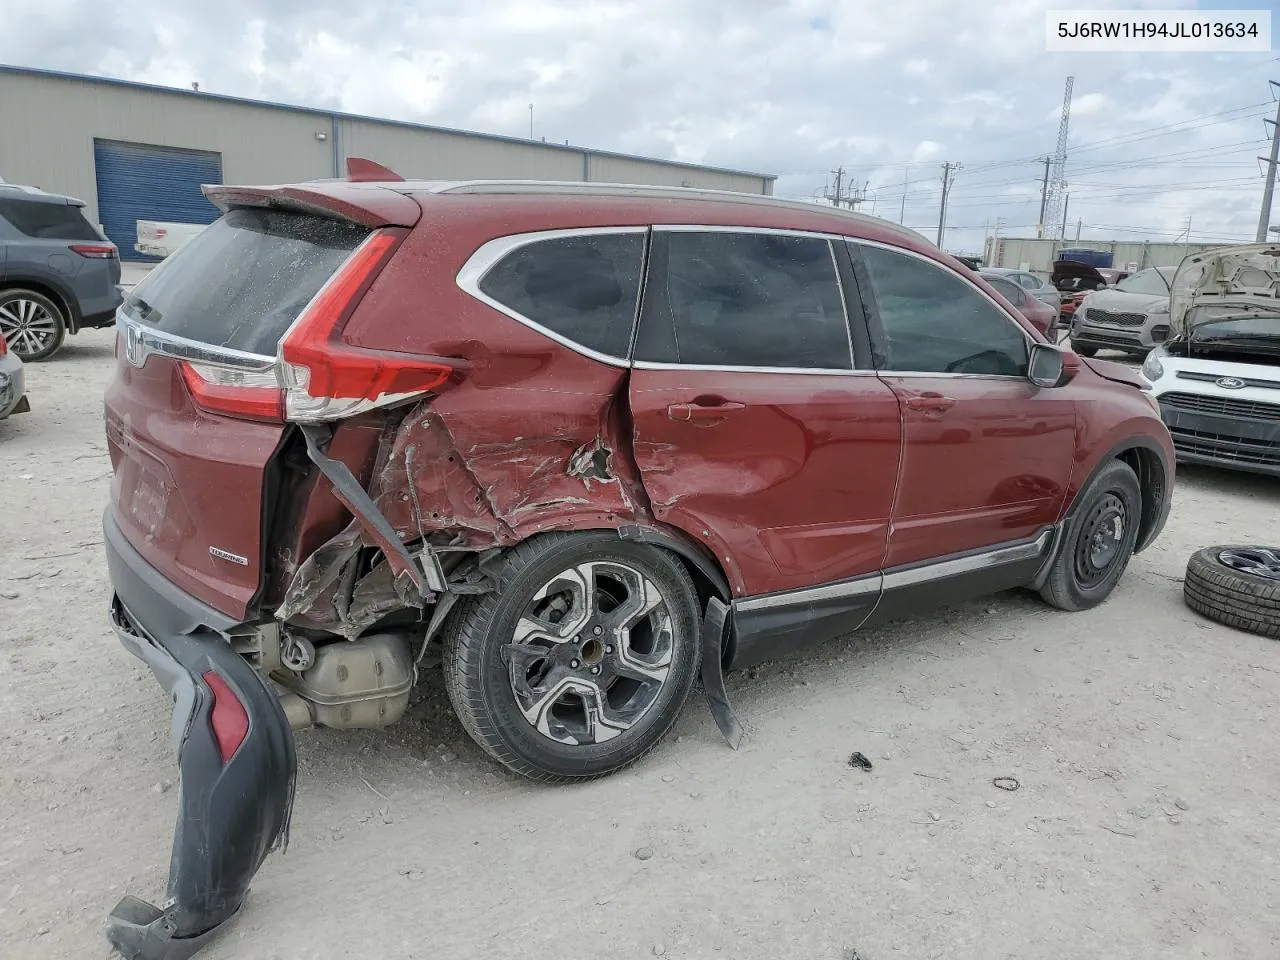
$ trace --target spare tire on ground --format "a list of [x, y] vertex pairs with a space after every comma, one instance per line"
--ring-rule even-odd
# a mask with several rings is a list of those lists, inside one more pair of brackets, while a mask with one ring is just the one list
[[1220, 623], [1268, 637], [1280, 638], [1280, 547], [1224, 545], [1202, 549], [1193, 554], [1188, 563], [1184, 584], [1184, 600], [1193, 610]]

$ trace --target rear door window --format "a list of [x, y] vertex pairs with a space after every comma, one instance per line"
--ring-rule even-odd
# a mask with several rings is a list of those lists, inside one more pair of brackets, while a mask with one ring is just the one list
[[810, 369], [853, 369], [849, 332], [839, 280], [828, 240], [820, 238], [749, 232], [674, 231], [655, 233], [646, 306], [636, 353], [636, 360], [693, 365]]
[[519, 247], [486, 272], [479, 282], [480, 291], [503, 309], [577, 344], [604, 355], [622, 359], [628, 356], [639, 296], [645, 236], [643, 231], [571, 235], [538, 240]]
[[330, 277], [334, 275], [370, 231], [365, 227], [318, 216], [275, 210], [235, 209], [203, 230], [135, 287], [123, 306], [129, 315], [158, 330], [199, 342], [273, 357], [283, 334]]
[[98, 232], [86, 219], [78, 206], [56, 202], [44, 202], [4, 198], [0, 200], [0, 215], [24, 235], [33, 238], [73, 241], [103, 241]]

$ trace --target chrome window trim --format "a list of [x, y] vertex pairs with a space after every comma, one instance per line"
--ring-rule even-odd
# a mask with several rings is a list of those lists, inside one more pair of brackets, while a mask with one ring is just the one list
[[688, 223], [684, 224], [654, 224], [652, 228], [655, 232], [687, 233], [691, 232], [712, 233], [748, 233], [818, 239], [829, 241], [846, 241], [856, 239], [843, 234], [799, 229], [754, 226], [745, 224], [737, 225], [716, 225]]
[[633, 369], [658, 371], [671, 370], [682, 370], [708, 372], [739, 373], [786, 374], [792, 375], [809, 374], [828, 376], [866, 376], [875, 377], [878, 373], [873, 370], [853, 370], [841, 368], [813, 368], [763, 367], [728, 365], [690, 364], [649, 361], [633, 361], [631, 365]]
[[819, 586], [759, 595], [735, 600], [733, 605], [735, 612], [748, 612], [798, 606], [831, 599], [862, 596], [873, 592], [910, 586], [1040, 557], [1051, 542], [1057, 525], [1045, 529], [1032, 540], [1006, 543], [965, 556], [931, 561], [896, 571], [881, 571]]
[[[1028, 355], [1034, 344], [1039, 343], [1018, 320], [971, 279], [955, 271], [948, 271], [963, 283], [968, 285], [984, 299], [1020, 333], [1027, 342]], [[947, 270], [945, 266], [924, 255], [912, 250], [875, 240], [850, 237], [843, 237], [847, 243], [876, 247], [917, 259], [939, 270]], [[882, 375], [903, 376], [952, 377], [961, 376], [979, 379], [1029, 381], [1026, 377], [1003, 375], [936, 373], [921, 371], [901, 371], [886, 369], [876, 371]]]
[[277, 357], [213, 346], [159, 330], [127, 315], [122, 307], [116, 311], [116, 322], [119, 337], [123, 340], [122, 349], [127, 360], [136, 367], [143, 367], [148, 356], [153, 354], [256, 371], [264, 371], [275, 367]]
[[455, 282], [468, 295], [529, 328], [582, 355], [614, 367], [626, 368], [630, 365], [626, 358], [597, 351], [548, 328], [484, 293], [480, 288], [483, 278], [498, 262], [517, 249], [541, 241], [571, 237], [622, 234], [645, 234], [649, 228], [644, 226], [570, 228], [514, 234], [496, 238], [486, 242], [476, 249], [456, 275]]

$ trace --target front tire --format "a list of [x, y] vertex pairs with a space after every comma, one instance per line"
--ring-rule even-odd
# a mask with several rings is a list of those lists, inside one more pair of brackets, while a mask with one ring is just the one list
[[592, 532], [538, 536], [508, 551], [498, 565], [496, 590], [458, 603], [446, 633], [444, 667], [447, 693], [466, 731], [485, 751], [518, 774], [546, 783], [600, 778], [635, 762], [655, 747], [674, 723], [696, 679], [699, 649], [697, 593], [680, 560], [652, 546], [622, 542], [613, 534]]
[[5, 338], [8, 348], [25, 362], [38, 362], [52, 357], [61, 347], [66, 337], [67, 325], [62, 309], [48, 297], [33, 290], [16, 288], [0, 291], [0, 335]]
[[1113, 460], [1100, 471], [1080, 495], [1078, 508], [1069, 523], [1047, 578], [1040, 592], [1043, 599], [1051, 605], [1065, 611], [1081, 611], [1098, 605], [1108, 598], [1126, 569], [1136, 543], [1141, 512], [1141, 490], [1135, 472], [1123, 461]]

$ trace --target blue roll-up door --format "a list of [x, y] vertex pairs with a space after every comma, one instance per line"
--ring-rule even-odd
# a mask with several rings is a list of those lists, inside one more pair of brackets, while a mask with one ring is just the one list
[[221, 157], [219, 153], [95, 139], [94, 147], [99, 219], [107, 235], [119, 249], [121, 258], [127, 260], [156, 260], [135, 252], [137, 219], [207, 224], [217, 218], [219, 211], [201, 194], [201, 184], [222, 182]]

